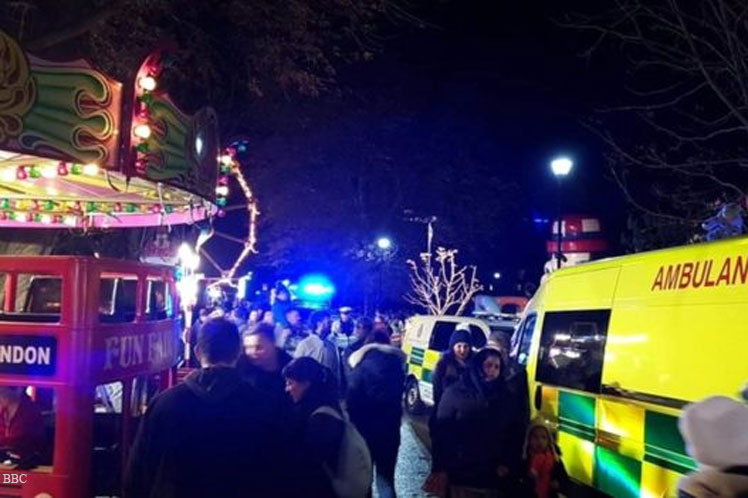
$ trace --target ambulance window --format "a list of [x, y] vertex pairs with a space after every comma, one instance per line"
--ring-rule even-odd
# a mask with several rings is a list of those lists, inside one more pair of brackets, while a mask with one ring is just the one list
[[537, 315], [533, 314], [528, 316], [522, 326], [522, 329], [519, 336], [519, 349], [516, 357], [518, 362], [523, 365], [527, 365], [535, 327]]
[[439, 351], [445, 351], [449, 349], [449, 340], [458, 323], [442, 321], [437, 321], [434, 325], [434, 327], [430, 342], [429, 349]]
[[487, 342], [486, 335], [480, 327], [476, 325], [469, 325], [472, 347], [478, 349], [483, 348]]
[[537, 376], [538, 381], [553, 385], [592, 392], [599, 392], [600, 388], [604, 354], [610, 310], [599, 310], [595, 311], [546, 312], [542, 329]]
[[130, 277], [112, 276], [102, 276], [100, 281], [99, 298], [99, 319], [101, 323], [125, 323], [134, 321], [136, 312], [137, 290], [137, 278], [134, 276]]
[[161, 280], [148, 280], [148, 286], [147, 290], [148, 298], [146, 312], [147, 320], [162, 320], [173, 317], [173, 301], [171, 296], [169, 287], [165, 281]]
[[5, 417], [0, 417], [0, 465], [0, 469], [7, 469], [6, 466], [25, 468], [32, 468], [36, 471], [51, 471], [52, 460], [54, 452], [55, 414], [55, 398], [53, 390], [19, 385], [0, 386], [0, 408], [4, 413], [10, 410], [15, 412], [8, 429]]

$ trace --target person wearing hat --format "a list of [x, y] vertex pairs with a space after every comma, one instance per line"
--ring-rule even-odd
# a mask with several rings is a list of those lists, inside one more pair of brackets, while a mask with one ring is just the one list
[[738, 498], [748, 496], [748, 405], [723, 396], [713, 396], [700, 402], [689, 405], [684, 409], [679, 424], [679, 428], [687, 447], [688, 453], [699, 463], [699, 469], [680, 480], [678, 487], [678, 496], [686, 498]]
[[537, 419], [528, 427], [523, 452], [523, 470], [520, 474], [520, 482], [516, 494], [526, 497], [543, 498], [558, 498], [568, 495], [569, 479], [561, 457], [560, 449], [557, 444], [557, 436], [553, 427], [541, 419]]
[[472, 343], [469, 326], [468, 324], [463, 322], [458, 325], [450, 337], [449, 344], [449, 350], [443, 354], [436, 366], [432, 376], [434, 407], [435, 412], [444, 390], [451, 385], [460, 379], [467, 370], [468, 361], [472, 355]]
[[355, 324], [352, 315], [353, 308], [345, 306], [340, 308], [339, 309], [339, 319], [335, 320], [332, 325], [332, 332], [333, 340], [341, 351], [350, 345], [352, 335], [355, 329]]
[[[469, 324], [463, 322], [457, 325], [450, 337], [449, 344], [449, 350], [442, 355], [432, 375], [432, 379], [434, 406], [429, 422], [429, 430], [432, 441], [435, 439], [440, 440], [436, 435], [436, 415], [441, 398], [446, 389], [461, 379], [468, 370], [469, 360], [473, 356], [471, 334], [470, 336]], [[447, 484], [442, 482], [444, 474], [432, 469], [432, 473], [428, 477], [424, 486], [425, 491], [439, 494], [439, 490]]]

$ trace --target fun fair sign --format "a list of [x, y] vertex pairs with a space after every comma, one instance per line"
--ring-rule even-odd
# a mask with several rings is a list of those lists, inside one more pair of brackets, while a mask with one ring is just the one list
[[174, 329], [169, 328], [162, 330], [139, 334], [117, 334], [106, 337], [103, 342], [103, 363], [101, 367], [104, 373], [109, 373], [127, 370], [140, 370], [154, 368], [167, 367], [171, 365], [176, 357], [178, 350], [177, 346], [178, 336]]

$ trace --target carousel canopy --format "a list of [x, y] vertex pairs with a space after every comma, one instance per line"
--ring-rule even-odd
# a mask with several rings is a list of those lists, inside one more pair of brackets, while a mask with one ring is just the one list
[[189, 223], [211, 216], [226, 202], [226, 176], [235, 165], [232, 155], [219, 156], [217, 120], [212, 108], [204, 108], [191, 116], [181, 111], [157, 85], [161, 70], [161, 53], [155, 53], [146, 59], [130, 81], [119, 82], [102, 73], [83, 60], [60, 62], [47, 61], [24, 53], [13, 39], [0, 31], [0, 227], [126, 227]]

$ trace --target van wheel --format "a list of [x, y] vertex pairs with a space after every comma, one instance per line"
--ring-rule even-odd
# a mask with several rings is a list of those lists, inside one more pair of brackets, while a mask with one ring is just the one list
[[419, 390], [418, 383], [414, 378], [410, 378], [406, 384], [405, 397], [405, 405], [406, 409], [410, 414], [415, 415], [421, 414], [423, 411], [425, 406], [421, 399]]

